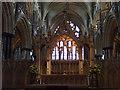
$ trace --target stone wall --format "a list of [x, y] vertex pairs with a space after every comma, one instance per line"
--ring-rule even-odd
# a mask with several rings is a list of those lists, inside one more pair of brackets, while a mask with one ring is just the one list
[[2, 85], [3, 87], [1, 88], [24, 88], [24, 86], [28, 83], [27, 76], [27, 72], [29, 65], [30, 65], [34, 62], [33, 61], [25, 60], [3, 60], [2, 63], [2, 67], [3, 65], [2, 70]]
[[111, 88], [120, 88], [120, 60], [118, 59], [110, 59], [112, 60], [108, 59], [110, 60], [106, 59], [108, 60], [98, 60], [95, 62], [101, 64], [103, 69], [103, 73], [99, 78], [99, 85], [100, 87]]

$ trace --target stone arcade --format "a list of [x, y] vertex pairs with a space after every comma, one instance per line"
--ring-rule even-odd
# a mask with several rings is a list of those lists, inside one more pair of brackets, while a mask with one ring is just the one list
[[[69, 90], [71, 88], [79, 88], [90, 89], [95, 88], [98, 90], [98, 88], [105, 89], [116, 89], [116, 90], [120, 88], [120, 27], [120, 2], [104, 2], [86, 2], [81, 2], [22, 2], [2, 2], [2, 46], [0, 51], [2, 51], [2, 82], [2, 86], [0, 89], [5, 90], [13, 89], [28, 90], [34, 90], [40, 88], [44, 88], [45, 90], [51, 88], [65, 88]], [[35, 82], [31, 82], [31, 78], [28, 73], [29, 67], [34, 64], [37, 65], [39, 71], [38, 76]], [[91, 76], [89, 72], [90, 67], [96, 64], [102, 66], [102, 73], [96, 78]]]

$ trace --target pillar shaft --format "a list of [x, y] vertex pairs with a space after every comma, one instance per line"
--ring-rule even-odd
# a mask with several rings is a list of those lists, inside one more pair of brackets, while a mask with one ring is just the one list
[[41, 66], [40, 61], [40, 53], [41, 55], [39, 45], [37, 45], [37, 55], [36, 60], [38, 60], [38, 61], [37, 65], [39, 70], [39, 74], [41, 74], [40, 64]]
[[93, 65], [94, 61], [93, 62], [94, 56], [94, 52], [93, 45], [91, 45], [90, 48], [90, 66]]
[[113, 56], [116, 57], [116, 43], [114, 41], [113, 46]]
[[83, 61], [81, 60], [79, 60], [79, 74], [83, 74]]
[[50, 48], [47, 48], [47, 74], [51, 74], [51, 52]]
[[47, 60], [47, 74], [51, 74], [51, 60]]
[[79, 59], [82, 60], [82, 48], [80, 48], [80, 50]]
[[90, 66], [94, 64], [94, 60], [93, 62], [94, 58], [94, 48], [93, 35], [94, 28], [95, 27], [91, 26], [90, 35], [90, 43], [89, 41], [90, 45]]

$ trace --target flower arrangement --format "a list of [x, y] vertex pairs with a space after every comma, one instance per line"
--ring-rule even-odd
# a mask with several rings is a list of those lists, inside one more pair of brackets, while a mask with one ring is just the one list
[[97, 64], [94, 65], [89, 68], [89, 73], [92, 74], [101, 74], [102, 70], [101, 66], [99, 65], [95, 65]]
[[38, 70], [39, 72], [37, 65], [34, 64], [29, 66], [29, 71], [28, 69], [29, 74], [35, 74], [33, 75], [38, 76]]

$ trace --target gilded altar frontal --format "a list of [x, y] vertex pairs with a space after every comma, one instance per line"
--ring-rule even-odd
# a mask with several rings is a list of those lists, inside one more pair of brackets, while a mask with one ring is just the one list
[[64, 89], [68, 90], [72, 89], [91, 90], [120, 90], [120, 1], [107, 0], [103, 2], [98, 0], [90, 2], [83, 0], [79, 2], [67, 1], [56, 1], [58, 2], [52, 1], [53, 2], [45, 1], [38, 1], [36, 0], [32, 2], [15, 2], [6, 2], [3, 0], [1, 3], [1, 28], [2, 26], [0, 52], [1, 52], [0, 71], [0, 90], [50, 90], [48, 89], [59, 90]]

